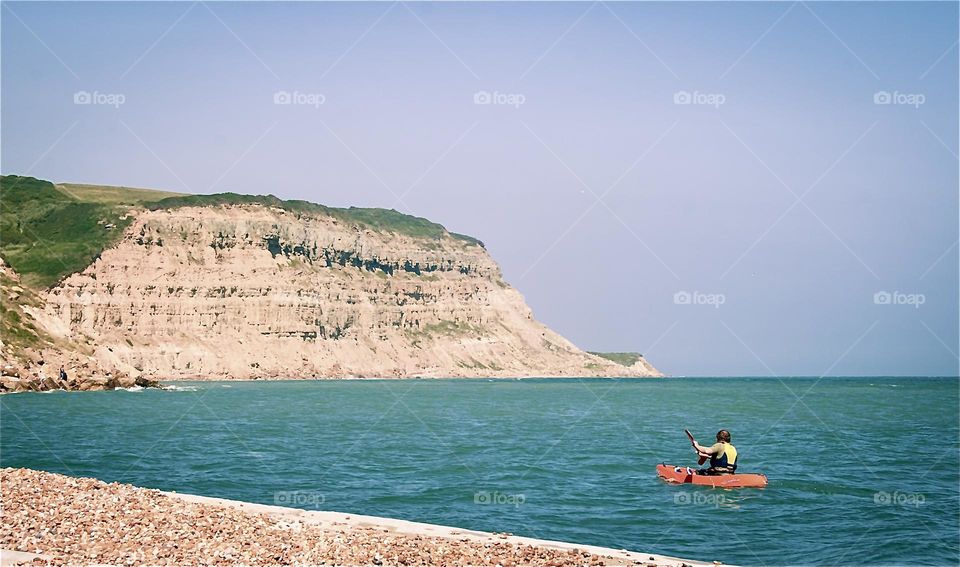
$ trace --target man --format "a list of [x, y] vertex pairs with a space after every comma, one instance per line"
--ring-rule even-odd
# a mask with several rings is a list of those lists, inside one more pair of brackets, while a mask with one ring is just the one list
[[698, 470], [699, 474], [717, 475], [734, 473], [737, 467], [737, 450], [731, 443], [731, 436], [729, 431], [725, 430], [720, 430], [716, 435], [717, 443], [710, 447], [706, 447], [694, 442], [694, 447], [700, 457], [706, 457], [710, 459], [710, 468]]

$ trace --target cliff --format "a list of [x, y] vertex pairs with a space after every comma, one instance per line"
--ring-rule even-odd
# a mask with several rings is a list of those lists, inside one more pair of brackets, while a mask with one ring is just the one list
[[[22, 283], [16, 273], [0, 258], [0, 344], [0, 392], [37, 391], [62, 389], [73, 390], [101, 390], [137, 387], [158, 387], [159, 383], [148, 379], [138, 372], [129, 373], [109, 364], [101, 364], [94, 355], [91, 347], [66, 337], [57, 339], [49, 335], [30, 313], [42, 309], [44, 303], [38, 294]], [[66, 375], [59, 374], [61, 367], [65, 369]]]
[[477, 239], [451, 233], [430, 221], [379, 209], [337, 209], [267, 197], [220, 195], [168, 198], [152, 203], [129, 204], [121, 217], [127, 224], [87, 267], [66, 276], [41, 294], [42, 304], [22, 307], [54, 341], [82, 337], [102, 363], [161, 379], [360, 377], [601, 376], [654, 376], [660, 374], [642, 358], [630, 367], [584, 352], [534, 319], [520, 294], [505, 282], [498, 266]]

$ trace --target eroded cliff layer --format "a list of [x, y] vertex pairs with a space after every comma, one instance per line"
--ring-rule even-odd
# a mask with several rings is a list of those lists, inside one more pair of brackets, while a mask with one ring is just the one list
[[586, 353], [535, 320], [520, 294], [503, 280], [498, 266], [479, 242], [445, 232], [430, 238], [374, 229], [323, 213], [306, 213], [257, 204], [182, 207], [139, 212], [118, 243], [83, 271], [69, 276], [45, 295], [45, 306], [32, 313], [51, 334], [66, 336], [86, 334], [102, 359], [162, 378], [258, 378], [468, 376], [644, 376], [660, 374], [643, 359], [629, 367]]

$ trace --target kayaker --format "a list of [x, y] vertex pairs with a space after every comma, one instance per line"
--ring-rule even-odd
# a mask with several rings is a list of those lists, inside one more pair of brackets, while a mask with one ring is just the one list
[[702, 469], [698, 471], [701, 474], [714, 475], [727, 474], [731, 474], [736, 471], [737, 463], [737, 450], [731, 443], [731, 436], [729, 431], [725, 430], [719, 430], [716, 435], [717, 443], [710, 447], [706, 447], [694, 442], [694, 446], [699, 456], [710, 458], [710, 467], [706, 469]]

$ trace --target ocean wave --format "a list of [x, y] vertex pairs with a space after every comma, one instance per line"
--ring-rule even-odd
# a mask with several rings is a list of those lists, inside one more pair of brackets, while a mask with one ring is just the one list
[[198, 390], [198, 388], [194, 386], [189, 386], [167, 385], [162, 385], [161, 388], [163, 390], [173, 391], [190, 392], [194, 392]]

